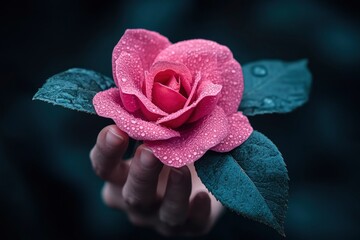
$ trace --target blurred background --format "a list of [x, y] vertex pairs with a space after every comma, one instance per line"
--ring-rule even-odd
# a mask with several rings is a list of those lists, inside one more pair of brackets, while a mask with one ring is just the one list
[[[194, 38], [211, 39], [229, 47], [241, 64], [261, 59], [280, 59], [289, 61], [305, 58], [309, 59], [309, 67], [313, 75], [313, 86], [309, 103], [289, 114], [278, 114], [250, 117], [253, 127], [266, 135], [278, 146], [284, 157], [288, 167], [290, 179], [290, 197], [285, 229], [288, 239], [360, 239], [360, 176], [359, 172], [360, 126], [359, 100], [360, 52], [360, 16], [355, 1], [317, 1], [303, 0], [247, 1], [175, 0], [131, 1], [65, 0], [59, 1], [23, 0], [2, 2], [1, 13], [0, 63], [1, 75], [0, 100], [0, 239], [116, 239], [161, 238], [153, 231], [132, 227], [123, 213], [105, 207], [100, 198], [100, 192], [103, 182], [95, 176], [91, 168], [88, 154], [95, 141], [98, 132], [112, 121], [95, 116], [55, 107], [45, 103], [31, 100], [33, 95], [48, 77], [72, 67], [80, 67], [95, 70], [111, 77], [111, 53], [114, 46], [127, 28], [144, 28], [160, 32], [174, 42]], [[202, 239], [282, 239], [273, 229], [226, 212], [210, 234]]]

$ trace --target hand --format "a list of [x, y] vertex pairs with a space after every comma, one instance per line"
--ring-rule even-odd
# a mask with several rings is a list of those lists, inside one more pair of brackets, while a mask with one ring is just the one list
[[179, 235], [188, 236], [201, 235], [207, 233], [221, 214], [223, 207], [207, 190], [198, 177], [193, 165], [176, 169], [165, 166], [159, 161], [145, 145], [140, 145], [137, 149], [133, 158], [129, 160], [123, 161], [122, 157], [128, 146], [128, 136], [114, 125], [106, 127], [99, 133], [96, 144], [90, 153], [90, 158], [94, 169], [97, 175], [106, 181], [101, 194], [106, 205], [125, 211], [133, 224], [139, 226], [149, 227], [166, 236]]

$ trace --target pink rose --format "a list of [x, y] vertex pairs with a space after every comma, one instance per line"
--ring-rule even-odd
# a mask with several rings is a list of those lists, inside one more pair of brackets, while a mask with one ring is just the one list
[[200, 158], [207, 151], [227, 152], [242, 144], [252, 134], [252, 128], [248, 121], [247, 117], [237, 110], [241, 100], [244, 87], [241, 67], [228, 48], [209, 40], [189, 40], [171, 44], [167, 38], [155, 32], [139, 29], [135, 29], [126, 31], [114, 49], [112, 61], [113, 75], [117, 88], [113, 88], [97, 93], [93, 100], [94, 107], [98, 115], [113, 119], [119, 128], [124, 131], [132, 138], [143, 141], [163, 163], [170, 166], [179, 167], [193, 162]]

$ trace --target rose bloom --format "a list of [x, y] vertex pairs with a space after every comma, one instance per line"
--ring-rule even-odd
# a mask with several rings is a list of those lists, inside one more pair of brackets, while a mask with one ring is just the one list
[[227, 152], [242, 144], [252, 134], [252, 128], [247, 117], [237, 110], [241, 100], [244, 87], [242, 70], [240, 65], [233, 57], [232, 53], [227, 47], [212, 41], [199, 39], [183, 41], [173, 44], [165, 37], [155, 32], [142, 29], [132, 29], [125, 32], [113, 51], [112, 64], [114, 81], [117, 87], [100, 92], [93, 98], [93, 104], [98, 115], [113, 119], [117, 126], [131, 137], [137, 140], [142, 140], [147, 147], [151, 149], [156, 157], [166, 165], [177, 167], [192, 163], [202, 157], [206, 151]]

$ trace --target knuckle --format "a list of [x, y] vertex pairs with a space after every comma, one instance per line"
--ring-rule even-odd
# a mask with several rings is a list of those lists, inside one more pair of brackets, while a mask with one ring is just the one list
[[128, 218], [131, 223], [136, 226], [140, 226], [141, 227], [146, 226], [148, 225], [145, 220], [141, 217], [138, 216], [134, 214], [128, 214]]
[[92, 165], [94, 170], [94, 171], [96, 175], [103, 179], [107, 179], [106, 178], [109, 174], [110, 170], [106, 168], [100, 164], [95, 162], [94, 161]]
[[174, 200], [176, 199], [172, 200], [168, 199], [164, 205], [163, 212], [166, 212], [170, 214], [174, 215], [182, 213], [184, 213], [184, 210], [185, 206], [181, 206], [178, 201]]
[[141, 189], [141, 191], [145, 191], [150, 188], [150, 187], [157, 179], [158, 175], [153, 174], [152, 172], [144, 171], [136, 167], [136, 168], [133, 167], [129, 172], [129, 177], [131, 180], [131, 186], [136, 189], [138, 190]]
[[127, 193], [123, 193], [123, 197], [124, 201], [128, 206], [133, 208], [137, 208], [141, 206], [141, 199], [140, 199], [133, 194]]
[[110, 192], [110, 191], [109, 187], [105, 186], [102, 192], [102, 198], [106, 206], [110, 207], [111, 208], [116, 208], [117, 206], [116, 201], [113, 196]]
[[170, 211], [166, 210], [167, 211], [161, 211], [159, 215], [160, 221], [168, 225], [169, 226], [173, 227], [181, 225], [186, 221], [186, 215], [182, 214], [183, 213], [176, 211], [178, 210], [173, 211], [175, 210]]

